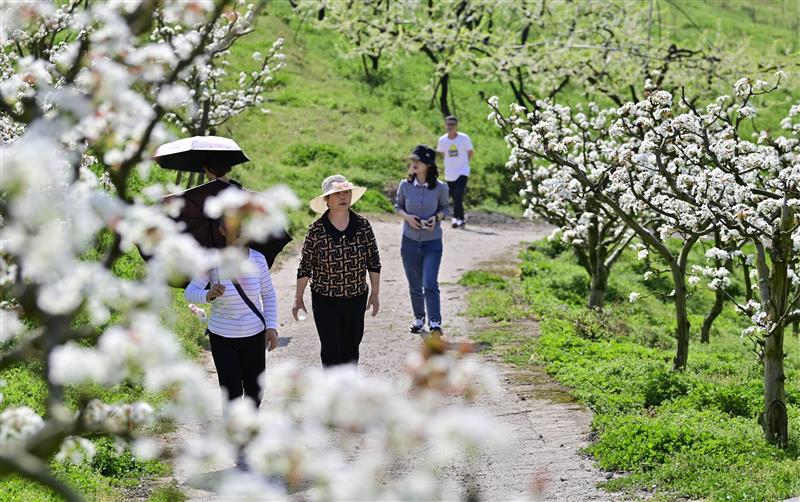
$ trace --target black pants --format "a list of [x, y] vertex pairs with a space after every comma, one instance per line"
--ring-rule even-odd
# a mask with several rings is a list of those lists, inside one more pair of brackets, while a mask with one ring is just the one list
[[464, 211], [463, 202], [466, 192], [468, 176], [461, 175], [456, 181], [447, 181], [450, 195], [453, 199], [453, 217], [460, 220], [464, 220]]
[[229, 401], [236, 399], [244, 394], [253, 400], [257, 407], [261, 402], [261, 389], [257, 379], [265, 369], [265, 352], [266, 348], [265, 333], [263, 332], [248, 337], [238, 338], [230, 338], [217, 335], [208, 331], [212, 355], [218, 376], [220, 387], [227, 391]]
[[359, 346], [363, 337], [365, 309], [368, 295], [365, 294], [349, 298], [329, 297], [312, 292], [312, 309], [321, 345], [321, 360], [324, 367], [350, 363], [357, 363], [359, 358]]

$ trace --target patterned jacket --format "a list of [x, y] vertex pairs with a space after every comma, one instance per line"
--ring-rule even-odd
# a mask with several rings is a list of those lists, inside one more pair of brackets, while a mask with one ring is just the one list
[[330, 221], [327, 212], [310, 225], [303, 245], [301, 259], [296, 278], [310, 277], [312, 291], [325, 296], [350, 298], [367, 293], [369, 289], [366, 280], [367, 271], [380, 273], [381, 266], [377, 242], [370, 224], [366, 218], [350, 211], [350, 220], [347, 228], [343, 231], [338, 230]]

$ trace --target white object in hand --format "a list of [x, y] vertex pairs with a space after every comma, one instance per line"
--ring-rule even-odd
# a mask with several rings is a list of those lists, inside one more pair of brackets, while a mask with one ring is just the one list
[[297, 315], [297, 317], [299, 321], [303, 321], [306, 320], [307, 316], [307, 312], [303, 309], [299, 309]]
[[201, 308], [194, 304], [189, 304], [188, 307], [198, 318], [201, 322], [207, 322], [207, 315], [204, 309]]

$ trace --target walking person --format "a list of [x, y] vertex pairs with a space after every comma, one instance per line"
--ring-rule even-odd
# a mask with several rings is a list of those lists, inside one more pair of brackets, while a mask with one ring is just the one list
[[409, 156], [409, 173], [406, 179], [402, 180], [398, 188], [396, 203], [397, 212], [404, 218], [401, 248], [401, 255], [408, 284], [414, 319], [409, 329], [411, 333], [420, 333], [424, 328], [427, 313], [428, 325], [431, 335], [439, 337], [443, 336], [438, 276], [443, 250], [441, 222], [448, 216], [448, 186], [438, 180], [438, 168], [435, 162], [436, 152], [426, 145], [417, 145]]
[[[363, 195], [367, 188], [354, 186], [343, 175], [334, 175], [326, 178], [322, 183], [322, 194], [310, 201], [310, 208], [321, 216], [310, 225], [303, 245], [301, 260], [298, 268], [295, 300], [292, 313], [296, 321], [300, 311], [307, 311], [302, 297], [309, 281], [312, 295], [312, 309], [321, 347], [321, 360], [324, 367], [350, 363], [357, 364], [359, 359], [359, 346], [363, 337], [365, 311], [372, 308], [371, 316], [377, 315], [379, 308], [380, 273], [381, 267], [377, 242], [369, 221], [350, 209]], [[370, 286], [365, 282], [368, 275]]]
[[453, 228], [465, 227], [465, 216], [463, 202], [466, 194], [467, 184], [470, 173], [470, 162], [474, 155], [474, 149], [470, 137], [466, 134], [458, 131], [458, 119], [451, 115], [445, 118], [446, 133], [439, 138], [436, 151], [442, 154], [445, 171], [445, 176], [453, 202], [453, 213], [452, 224]]
[[[262, 391], [258, 379], [265, 369], [265, 352], [274, 350], [278, 343], [277, 301], [266, 259], [263, 254], [248, 248], [251, 271], [232, 277], [220, 277], [218, 271], [192, 280], [185, 290], [185, 300], [196, 304], [211, 303], [211, 314], [208, 321], [208, 333], [213, 360], [217, 371], [220, 386], [230, 401], [246, 396], [258, 407], [261, 401]], [[227, 245], [233, 245], [236, 240], [235, 232], [223, 226], [220, 231], [225, 237]]]

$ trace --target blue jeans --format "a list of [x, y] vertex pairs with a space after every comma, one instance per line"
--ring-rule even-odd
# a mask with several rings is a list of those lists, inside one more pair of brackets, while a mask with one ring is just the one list
[[426, 306], [429, 322], [441, 324], [440, 295], [438, 280], [438, 273], [442, 257], [443, 247], [441, 239], [426, 241], [416, 241], [404, 236], [401, 245], [401, 255], [408, 283], [412, 307], [415, 318], [425, 320]]

